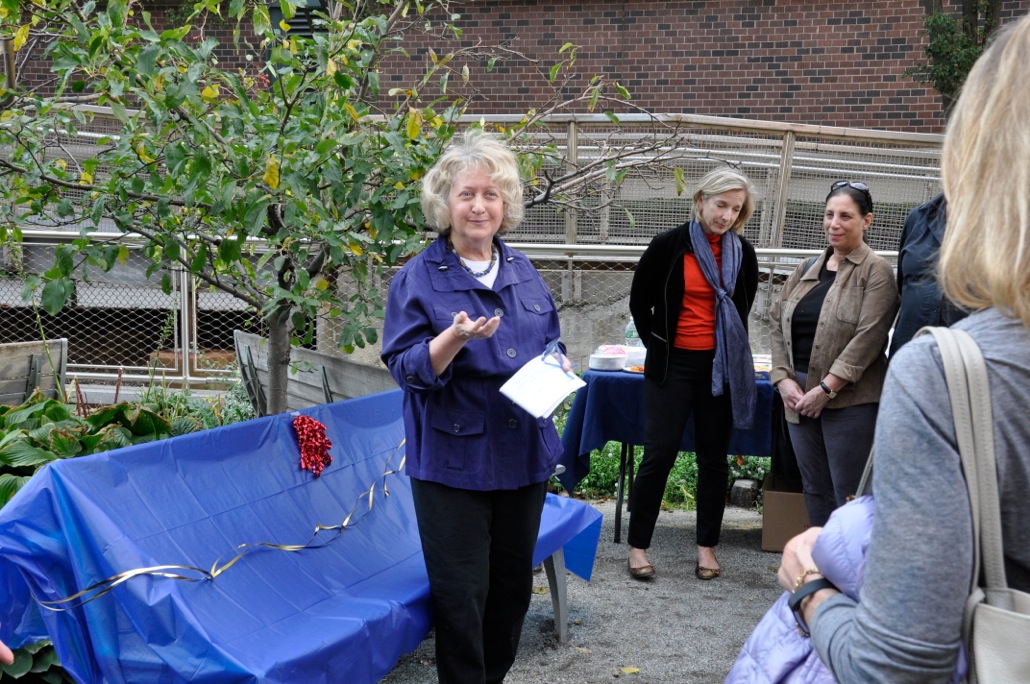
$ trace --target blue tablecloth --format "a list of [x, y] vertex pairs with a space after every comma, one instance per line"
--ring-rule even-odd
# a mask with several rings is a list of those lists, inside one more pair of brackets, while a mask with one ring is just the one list
[[[402, 655], [419, 645], [431, 627], [428, 588], [407, 475], [385, 473], [400, 466], [404, 440], [400, 390], [301, 410], [326, 425], [333, 461], [317, 479], [299, 468], [299, 452], [289, 413], [166, 440], [53, 463], [36, 474], [0, 512], [0, 637], [15, 647], [45, 637], [53, 641], [60, 660], [78, 682], [215, 682], [238, 681], [370, 684], [379, 681]], [[589, 579], [600, 528], [600, 512], [585, 503], [549, 494], [536, 550], [537, 563], [563, 547], [566, 568]], [[34, 601], [62, 599], [125, 571], [170, 564], [208, 569], [233, 558], [240, 544], [306, 544], [318, 524], [335, 526], [348, 521], [345, 531], [329, 545], [296, 552], [257, 547], [216, 578], [190, 582], [146, 574], [123, 583], [96, 600], [63, 612], [50, 612]]]
[[[583, 477], [590, 473], [590, 452], [602, 448], [609, 440], [631, 445], [641, 445], [644, 440], [643, 374], [624, 371], [600, 371], [588, 370], [583, 376], [586, 386], [577, 391], [562, 437], [564, 449], [560, 462], [567, 469], [558, 477], [563, 486], [571, 492]], [[766, 373], [755, 373], [758, 392], [754, 428], [747, 430], [734, 430], [729, 447], [729, 454], [768, 456], [772, 454], [772, 409], [773, 389]], [[688, 423], [680, 446], [683, 451], [694, 451], [694, 426], [692, 418]]]

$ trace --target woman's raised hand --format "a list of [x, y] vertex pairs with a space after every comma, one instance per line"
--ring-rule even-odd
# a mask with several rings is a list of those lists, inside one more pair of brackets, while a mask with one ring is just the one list
[[482, 316], [474, 320], [470, 318], [465, 311], [460, 311], [455, 315], [452, 326], [452, 329], [455, 336], [462, 340], [490, 338], [495, 333], [499, 326], [500, 322], [500, 316], [495, 316], [489, 319]]

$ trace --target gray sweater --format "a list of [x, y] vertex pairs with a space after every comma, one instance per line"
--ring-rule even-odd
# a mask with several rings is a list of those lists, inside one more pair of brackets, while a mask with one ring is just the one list
[[[843, 595], [824, 601], [812, 619], [813, 645], [840, 682], [951, 682], [961, 641], [962, 615], [972, 573], [972, 535], [969, 502], [956, 444], [947, 388], [936, 342], [927, 334], [905, 345], [891, 361], [883, 392], [876, 426], [873, 485], [876, 509], [865, 579], [858, 605]], [[1006, 318], [993, 309], [971, 315], [953, 327], [969, 331], [986, 357], [993, 406], [1008, 586], [1030, 592], [1030, 418], [1026, 409], [1030, 392], [1030, 334], [1021, 321]]]

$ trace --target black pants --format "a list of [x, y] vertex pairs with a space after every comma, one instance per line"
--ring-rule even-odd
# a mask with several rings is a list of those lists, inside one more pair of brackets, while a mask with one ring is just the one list
[[523, 624], [531, 600], [533, 577], [532, 559], [537, 539], [546, 491], [546, 481], [519, 489], [481, 492], [459, 489], [413, 478], [411, 482], [413, 498], [429, 580], [435, 627], [437, 670], [440, 684], [482, 684], [502, 681], [515, 660]]
[[664, 386], [645, 376], [644, 396], [645, 410], [645, 434], [644, 455], [630, 495], [630, 518], [628, 544], [636, 548], [646, 549], [650, 546], [668, 477], [677, 457], [686, 423], [692, 413], [694, 420], [698, 472], [696, 541], [699, 546], [713, 547], [718, 544], [726, 501], [728, 470], [727, 453], [732, 426], [732, 411], [728, 386], [720, 397], [711, 395], [711, 380], [714, 351], [691, 351], [674, 349], [670, 355], [668, 375]]

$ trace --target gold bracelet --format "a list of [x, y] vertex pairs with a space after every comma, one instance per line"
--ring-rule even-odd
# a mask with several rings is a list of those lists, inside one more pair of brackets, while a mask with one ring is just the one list
[[806, 579], [811, 575], [817, 574], [822, 575], [821, 571], [817, 568], [812, 567], [805, 570], [796, 580], [793, 588], [792, 593], [797, 591], [805, 582]]

